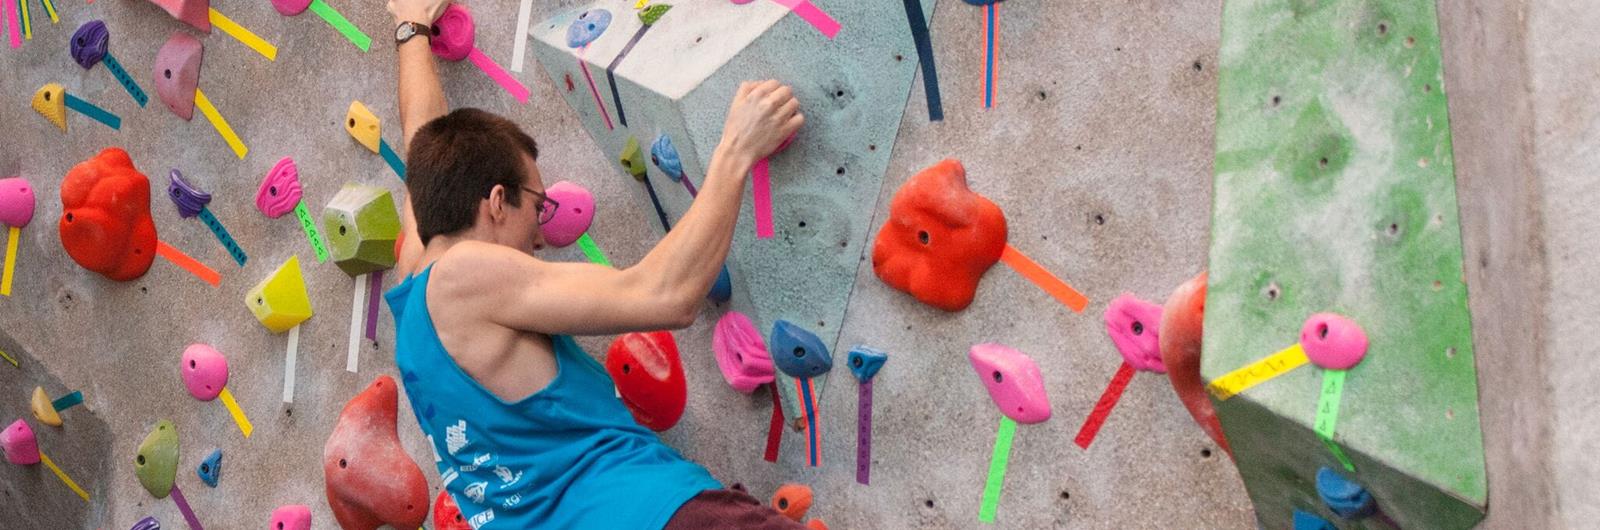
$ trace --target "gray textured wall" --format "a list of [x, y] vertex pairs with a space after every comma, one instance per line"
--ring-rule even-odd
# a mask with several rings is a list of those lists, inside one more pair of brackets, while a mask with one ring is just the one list
[[[1119, 362], [1097, 316], [1108, 299], [1126, 290], [1157, 300], [1204, 263], [1220, 3], [1195, 1], [1110, 3], [1015, 0], [1003, 4], [997, 108], [981, 110], [981, 11], [957, 1], [944, 1], [931, 21], [948, 116], [944, 123], [927, 123], [920, 80], [914, 83], [872, 224], [882, 223], [888, 196], [915, 171], [948, 156], [964, 160], [975, 188], [1008, 210], [1014, 244], [1091, 296], [1087, 313], [1074, 315], [1005, 268], [992, 270], [971, 309], [951, 316], [921, 306], [859, 270], [840, 343], [869, 343], [893, 353], [877, 384], [874, 484], [853, 483], [854, 382], [840, 377], [822, 402], [827, 468], [804, 469], [792, 432], [778, 466], [759, 460], [769, 399], [737, 395], [722, 382], [707, 348], [718, 309], [708, 307], [700, 323], [677, 334], [690, 380], [689, 410], [665, 439], [727, 482], [743, 482], [762, 497], [787, 480], [817, 488], [816, 514], [836, 528], [973, 527], [998, 415], [967, 366], [964, 351], [972, 342], [1002, 341], [1032, 354], [1044, 370], [1057, 417], [1019, 430], [997, 527], [1251, 527], [1253, 518], [1232, 465], [1209, 444], [1160, 377], [1138, 375], [1090, 452], [1077, 449], [1070, 439]], [[279, 59], [270, 63], [223, 35], [209, 36], [201, 86], [252, 149], [238, 161], [203, 120], [185, 124], [158, 106], [139, 110], [101, 67], [83, 72], [66, 55], [70, 32], [85, 20], [105, 18], [113, 33], [111, 49], [148, 90], [155, 49], [180, 25], [145, 1], [101, 0], [91, 5], [58, 1], [62, 24], [41, 23], [20, 52], [0, 48], [0, 175], [22, 174], [41, 190], [36, 222], [24, 230], [16, 290], [0, 303], [0, 325], [65, 386], [85, 391], [88, 409], [110, 426], [110, 440], [65, 442], [84, 409], [68, 414], [68, 430], [41, 432], [42, 444], [68, 470], [106, 468], [104, 476], [76, 475], [96, 496], [72, 526], [122, 528], [151, 513], [172, 526], [182, 519], [170, 500], [153, 500], [137, 484], [130, 461], [146, 430], [162, 417], [176, 420], [184, 444], [179, 482], [202, 519], [219, 528], [255, 527], [280, 503], [310, 504], [320, 529], [334, 526], [323, 498], [320, 450], [343, 402], [379, 374], [393, 374], [387, 310], [377, 344], [366, 346], [359, 375], [343, 371], [351, 281], [331, 265], [309, 267], [307, 279], [318, 315], [304, 326], [293, 411], [279, 405], [284, 340], [257, 326], [242, 302], [243, 293], [291, 254], [311, 255], [293, 220], [266, 220], [249, 202], [262, 175], [281, 155], [296, 157], [314, 213], [348, 180], [401, 189], [381, 160], [358, 146], [339, 126], [350, 99], [361, 99], [384, 119], [389, 142], [399, 140], [389, 18], [377, 3], [331, 2], [375, 38], [371, 53], [361, 54], [313, 15], [283, 18], [264, 3], [218, 2], [217, 8], [279, 45]], [[1593, 85], [1593, 57], [1576, 38], [1600, 25], [1563, 11], [1535, 9], [1530, 39], [1523, 4], [1464, 6], [1440, 3], [1483, 393], [1494, 527], [1558, 526], [1557, 490], [1567, 525], [1577, 526], [1594, 490], [1580, 468], [1586, 430], [1546, 439], [1562, 426], [1586, 424], [1579, 398], [1592, 374], [1552, 369], [1584, 362], [1582, 331], [1583, 299], [1554, 289], [1544, 297], [1546, 253], [1554, 280], [1590, 278], [1598, 266], [1566, 243], [1592, 232], [1592, 222], [1540, 210], [1581, 212], [1583, 195], [1570, 193], [1596, 165], [1593, 150], [1561, 137], [1594, 133]], [[68, 168], [109, 144], [127, 147], [142, 171], [159, 179], [176, 166], [218, 197], [211, 207], [251, 254], [250, 267], [240, 270], [196, 220], [180, 220], [160, 195], [152, 205], [162, 237], [223, 272], [223, 287], [215, 290], [161, 261], [135, 283], [111, 283], [69, 262], [53, 226], [61, 208], [55, 187]], [[533, 103], [522, 107], [466, 62], [441, 66], [452, 106], [479, 106], [515, 117], [541, 141], [543, 173], [587, 185], [604, 207], [592, 231], [617, 264], [631, 263], [646, 253], [658, 228], [643, 191], [591, 140], [543, 73], [531, 62], [519, 78], [533, 89]], [[231, 357], [233, 390], [257, 426], [253, 438], [243, 439], [218, 403], [197, 403], [184, 392], [175, 368], [184, 344], [209, 341]], [[27, 108], [33, 90], [51, 80], [125, 118], [119, 133], [73, 115], [67, 136]], [[474, 1], [480, 46], [503, 65], [510, 61], [515, 5]], [[26, 491], [8, 466], [6, 506], [47, 497], [54, 506], [84, 506], [49, 477]], [[212, 491], [191, 470], [214, 446], [225, 449], [223, 484]], [[24, 414], [30, 385], [5, 382], [0, 404], [5, 419]], [[420, 463], [428, 454], [414, 420], [401, 413], [400, 437]], [[533, 20], [543, 20], [575, 3], [538, 1]], [[595, 354], [610, 340], [601, 336], [581, 342]], [[20, 527], [54, 527], [62, 521], [26, 520]], [[1566, 126], [1533, 129], [1536, 115]], [[576, 248], [547, 257], [579, 261]], [[1566, 471], [1551, 478], [1552, 451]], [[0, 507], [12, 523], [22, 514]]]

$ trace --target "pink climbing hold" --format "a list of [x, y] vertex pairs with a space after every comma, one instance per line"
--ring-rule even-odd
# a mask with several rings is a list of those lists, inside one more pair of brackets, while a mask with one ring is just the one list
[[452, 3], [448, 6], [432, 26], [435, 34], [430, 40], [430, 48], [435, 55], [448, 61], [459, 61], [465, 59], [475, 47], [475, 25], [469, 10], [461, 5]]
[[29, 465], [39, 463], [41, 459], [36, 437], [30, 426], [23, 419], [18, 419], [0, 432], [0, 449], [4, 452], [7, 462], [18, 465]]
[[1324, 369], [1343, 370], [1354, 367], [1363, 360], [1368, 348], [1368, 339], [1361, 327], [1352, 320], [1334, 313], [1318, 313], [1310, 316], [1302, 327], [1300, 339], [1301, 344], [1311, 362]]
[[403, 529], [418, 528], [424, 521], [429, 510], [427, 481], [399, 441], [397, 432], [398, 386], [390, 376], [377, 377], [368, 388], [352, 398], [341, 411], [338, 421], [324, 446], [323, 467], [327, 500], [340, 527], [347, 530], [373, 530], [384, 524]]
[[159, 99], [175, 114], [186, 121], [192, 119], [195, 103], [199, 75], [203, 60], [204, 50], [203, 44], [196, 38], [181, 31], [173, 33], [157, 53], [153, 67], [154, 82]]
[[202, 31], [209, 33], [211, 28], [209, 13], [209, 0], [149, 0], [154, 4], [160, 7], [178, 20], [186, 23]]
[[10, 227], [22, 228], [29, 224], [34, 214], [36, 201], [33, 189], [27, 181], [19, 177], [0, 179], [0, 223]]
[[200, 401], [210, 401], [216, 398], [226, 385], [229, 373], [226, 357], [208, 344], [190, 344], [183, 352], [180, 371], [184, 384], [191, 395]]
[[969, 351], [969, 360], [992, 398], [1003, 414], [1020, 423], [1027, 424], [1039, 423], [1048, 420], [1051, 416], [1050, 404], [1041, 374], [1035, 362], [1027, 355], [1015, 349], [1000, 344], [989, 343], [973, 345]]
[[580, 185], [566, 181], [560, 181], [548, 187], [545, 191], [547, 197], [558, 204], [557, 210], [541, 228], [546, 243], [559, 248], [568, 246], [577, 241], [591, 226], [595, 212], [595, 199], [589, 191]]
[[278, 218], [291, 211], [300, 203], [303, 191], [299, 181], [297, 167], [291, 157], [284, 157], [272, 167], [259, 186], [256, 198], [256, 205], [259, 211], [271, 218]]
[[309, 507], [304, 505], [284, 505], [274, 510], [271, 514], [269, 525], [270, 530], [311, 530], [311, 511]]
[[304, 12], [311, 4], [313, 0], [271, 0], [274, 7], [281, 15], [288, 16], [295, 16]]
[[1162, 361], [1158, 333], [1162, 316], [1162, 307], [1126, 293], [1111, 301], [1104, 314], [1107, 333], [1126, 362], [1134, 369], [1165, 374], [1166, 368]]
[[736, 311], [730, 311], [722, 316], [716, 324], [712, 344], [718, 366], [726, 382], [738, 392], [749, 394], [757, 388], [774, 380], [774, 366], [761, 333], [747, 316]]

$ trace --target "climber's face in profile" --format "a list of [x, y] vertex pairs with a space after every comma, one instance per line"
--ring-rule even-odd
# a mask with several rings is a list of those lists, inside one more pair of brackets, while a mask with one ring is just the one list
[[544, 240], [541, 227], [551, 219], [559, 207], [547, 196], [536, 162], [530, 156], [522, 155], [525, 170], [522, 184], [515, 190], [507, 190], [507, 192], [521, 195], [513, 206], [507, 200], [503, 225], [497, 232], [496, 243], [512, 247], [531, 255], [544, 247]]

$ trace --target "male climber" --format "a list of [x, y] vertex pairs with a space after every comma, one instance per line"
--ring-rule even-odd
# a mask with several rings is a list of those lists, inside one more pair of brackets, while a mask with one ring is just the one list
[[412, 409], [437, 458], [441, 481], [473, 528], [802, 528], [744, 493], [723, 488], [704, 468], [685, 459], [636, 422], [615, 394], [608, 374], [569, 337], [679, 328], [692, 324], [728, 253], [746, 179], [755, 161], [767, 155], [805, 122], [790, 88], [773, 81], [743, 83], [735, 94], [700, 194], [676, 226], [636, 265], [621, 270], [592, 264], [544, 262], [533, 255], [542, 247], [541, 228], [557, 207], [544, 195], [536, 142], [508, 119], [475, 109], [448, 110], [429, 47], [430, 26], [446, 8], [447, 0], [389, 0], [387, 7], [396, 20], [400, 114], [407, 146], [407, 195], [398, 268], [403, 281], [385, 295], [397, 322], [396, 359]]

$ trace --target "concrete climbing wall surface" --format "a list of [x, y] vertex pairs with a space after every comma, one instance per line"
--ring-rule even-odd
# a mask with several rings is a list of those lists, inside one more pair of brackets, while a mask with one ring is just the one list
[[[658, 133], [674, 138], [690, 179], [701, 180], [728, 97], [739, 78], [777, 76], [797, 85], [810, 121], [792, 149], [772, 162], [778, 238], [761, 248], [745, 212], [735, 253], [733, 307], [769, 319], [791, 318], [830, 339], [837, 360], [856, 343], [891, 352], [876, 384], [871, 486], [855, 483], [856, 382], [835, 376], [821, 399], [822, 468], [805, 466], [802, 436], [790, 429], [776, 465], [760, 459], [770, 402], [765, 389], [745, 397], [724, 384], [709, 350], [712, 326], [729, 305], [708, 305], [696, 325], [675, 333], [689, 377], [688, 411], [664, 440], [723, 479], [765, 498], [784, 482], [805, 482], [817, 490], [813, 514], [836, 528], [975, 528], [999, 415], [964, 356], [973, 343], [998, 341], [1030, 354], [1039, 364], [1055, 417], [1018, 428], [995, 524], [998, 528], [1253, 527], [1250, 501], [1230, 461], [1193, 423], [1162, 376], [1137, 374], [1088, 451], [1071, 442], [1120, 362], [1099, 315], [1123, 291], [1157, 302], [1205, 263], [1221, 11], [1216, 2], [1080, 3], [1010, 0], [997, 7], [993, 108], [982, 109], [986, 10], [960, 2], [925, 2], [944, 100], [945, 120], [932, 123], [905, 12], [896, 2], [814, 1], [843, 24], [831, 41], [774, 1], [738, 5], [699, 0], [669, 10], [614, 73], [630, 125], [606, 130], [573, 54], [540, 21], [569, 21], [591, 2], [533, 2], [527, 64], [509, 76], [531, 89], [530, 103], [521, 104], [469, 61], [439, 64], [452, 107], [472, 106], [511, 116], [539, 140], [546, 183], [567, 179], [593, 190], [600, 210], [590, 233], [619, 267], [638, 261], [661, 234], [648, 192], [617, 161], [630, 135], [647, 151]], [[63, 413], [63, 428], [34, 425], [41, 448], [86, 489], [92, 501], [84, 503], [41, 467], [8, 467], [0, 482], [9, 499], [3, 513], [20, 528], [125, 528], [150, 515], [175, 528], [184, 520], [172, 499], [151, 498], [132, 472], [139, 445], [160, 419], [172, 419], [181, 438], [176, 482], [199, 519], [219, 529], [261, 525], [280, 504], [309, 504], [315, 528], [336, 528], [323, 491], [322, 447], [346, 401], [392, 369], [392, 323], [381, 308], [376, 341], [362, 341], [357, 373], [345, 371], [354, 281], [331, 263], [319, 263], [292, 215], [270, 220], [253, 205], [259, 182], [282, 156], [293, 156], [314, 218], [349, 181], [403, 191], [387, 165], [342, 130], [347, 106], [359, 99], [382, 120], [382, 138], [400, 151], [391, 19], [377, 4], [327, 2], [373, 39], [366, 53], [312, 15], [284, 17], [265, 4], [218, 0], [216, 10], [277, 46], [273, 61], [218, 30], [203, 36], [146, 1], [55, 2], [60, 22], [52, 25], [33, 1], [32, 39], [0, 41], [0, 177], [20, 175], [36, 187], [37, 216], [21, 233], [14, 291], [0, 302], [1, 349], [19, 358], [19, 368], [0, 365], [0, 420], [31, 417], [25, 403], [36, 384], [52, 395], [81, 389], [87, 402]], [[1072, 312], [1006, 266], [989, 271], [968, 310], [945, 314], [879, 282], [865, 257], [894, 192], [915, 173], [950, 156], [964, 161], [972, 187], [1007, 213], [1011, 244], [1090, 298], [1087, 312]], [[149, 182], [158, 237], [222, 273], [215, 288], [161, 258], [134, 282], [112, 282], [68, 260], [58, 236], [59, 185], [68, 169], [110, 145], [124, 147]], [[241, 159], [199, 114], [187, 123], [166, 110], [153, 85], [156, 52], [174, 31], [196, 35], [206, 48], [198, 85], [249, 149]], [[245, 305], [244, 294], [292, 256], [299, 256], [315, 315], [300, 328], [293, 404], [282, 403], [287, 337], [261, 328]], [[180, 354], [199, 341], [229, 356], [229, 388], [255, 427], [246, 439], [220, 403], [194, 400], [178, 377]], [[241, 268], [199, 220], [180, 218], [164, 194], [167, 172], [174, 168], [214, 198], [208, 207], [249, 256]], [[111, 31], [109, 51], [149, 95], [141, 109], [102, 64], [83, 70], [68, 55], [73, 29], [97, 18]], [[506, 67], [513, 65], [517, 12], [513, 3], [471, 2], [482, 54]], [[66, 133], [28, 108], [36, 90], [49, 82], [122, 118], [118, 131], [69, 110]], [[585, 53], [602, 103], [613, 106], [604, 69], [640, 26], [629, 5], [616, 1], [612, 28]], [[688, 206], [688, 195], [651, 166], [646, 174], [672, 220]], [[411, 459], [426, 465], [430, 456], [413, 418], [401, 413], [398, 434]], [[226, 454], [218, 488], [204, 486], [193, 469], [217, 447]], [[579, 261], [584, 254], [574, 248], [550, 251], [547, 259]], [[612, 337], [580, 340], [597, 357]], [[1504, 462], [1511, 446], [1502, 444], [1489, 462]], [[440, 486], [429, 470], [430, 498]]]

